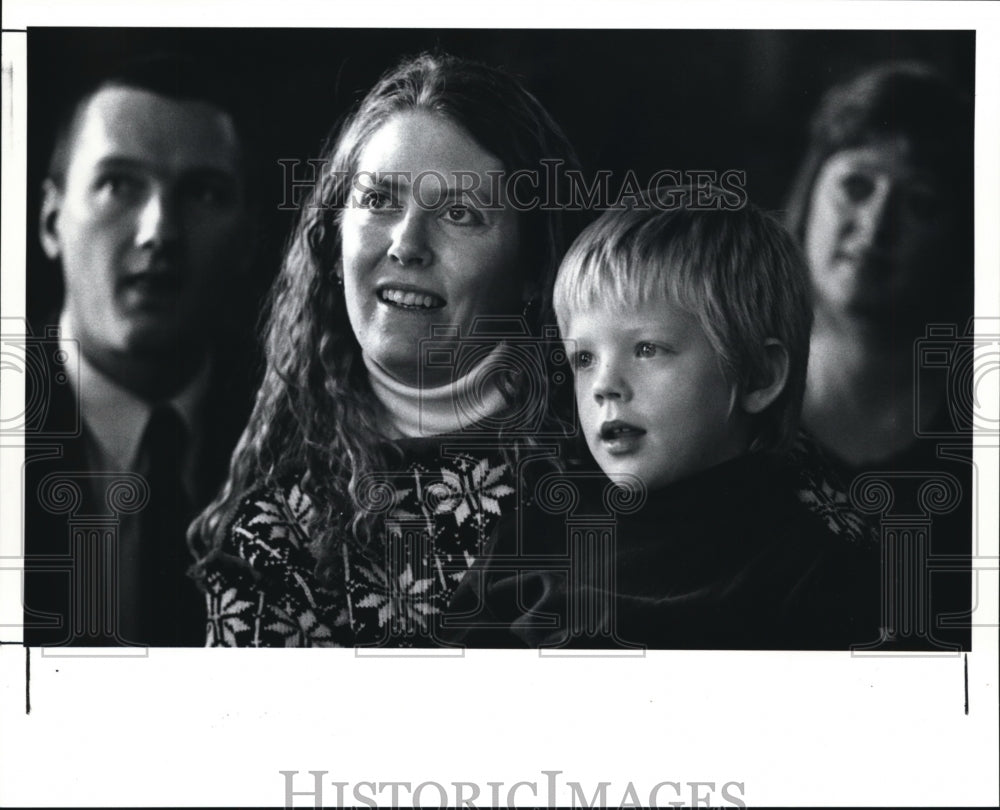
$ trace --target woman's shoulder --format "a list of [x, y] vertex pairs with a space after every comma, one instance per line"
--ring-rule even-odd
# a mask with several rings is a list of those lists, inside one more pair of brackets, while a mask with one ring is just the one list
[[807, 433], [800, 432], [789, 452], [782, 457], [778, 466], [780, 479], [794, 497], [802, 513], [815, 528], [817, 535], [823, 535], [865, 550], [877, 547], [877, 536], [874, 526], [851, 502], [846, 485], [835, 466], [822, 449]]

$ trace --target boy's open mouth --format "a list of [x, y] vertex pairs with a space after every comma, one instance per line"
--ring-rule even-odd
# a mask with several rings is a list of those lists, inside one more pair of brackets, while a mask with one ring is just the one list
[[619, 420], [615, 420], [602, 423], [599, 434], [600, 439], [605, 449], [612, 454], [622, 454], [632, 452], [637, 448], [641, 438], [645, 435], [646, 430]]

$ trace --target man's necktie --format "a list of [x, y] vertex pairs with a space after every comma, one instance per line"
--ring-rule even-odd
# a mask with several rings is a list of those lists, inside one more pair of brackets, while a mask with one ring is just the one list
[[186, 572], [193, 561], [186, 544], [186, 530], [194, 516], [194, 506], [183, 484], [182, 465], [189, 440], [186, 428], [176, 410], [168, 404], [155, 406], [144, 435], [142, 449], [151, 498], [142, 514], [140, 533], [142, 592], [140, 596], [143, 637], [135, 640], [153, 646], [203, 646], [205, 637], [205, 617], [204, 598]]

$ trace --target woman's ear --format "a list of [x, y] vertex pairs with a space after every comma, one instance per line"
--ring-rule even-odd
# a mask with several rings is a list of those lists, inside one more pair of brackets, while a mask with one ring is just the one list
[[772, 404], [782, 392], [787, 381], [789, 370], [789, 356], [786, 348], [779, 340], [771, 338], [765, 341], [766, 373], [765, 378], [751, 380], [747, 389], [740, 396], [740, 402], [744, 411], [751, 414], [758, 414]]
[[537, 325], [541, 314], [541, 306], [542, 302], [540, 285], [534, 281], [530, 282], [526, 281], [522, 285], [522, 292], [521, 301], [522, 305], [521, 318], [527, 321], [529, 329], [533, 325]]
[[535, 280], [526, 280], [522, 284], [521, 297], [522, 303], [526, 304], [540, 297], [541, 291], [541, 285]]
[[46, 179], [42, 185], [43, 196], [40, 213], [39, 226], [39, 236], [45, 254], [52, 260], [58, 259], [61, 251], [58, 230], [58, 219], [62, 204], [62, 192], [51, 179]]

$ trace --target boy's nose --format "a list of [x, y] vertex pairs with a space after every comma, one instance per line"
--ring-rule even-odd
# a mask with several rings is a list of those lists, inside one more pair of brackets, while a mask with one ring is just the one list
[[594, 380], [592, 391], [597, 404], [602, 404], [607, 400], [617, 400], [628, 401], [631, 397], [631, 389], [623, 375], [619, 374], [613, 365], [609, 363], [604, 363], [600, 367]]

